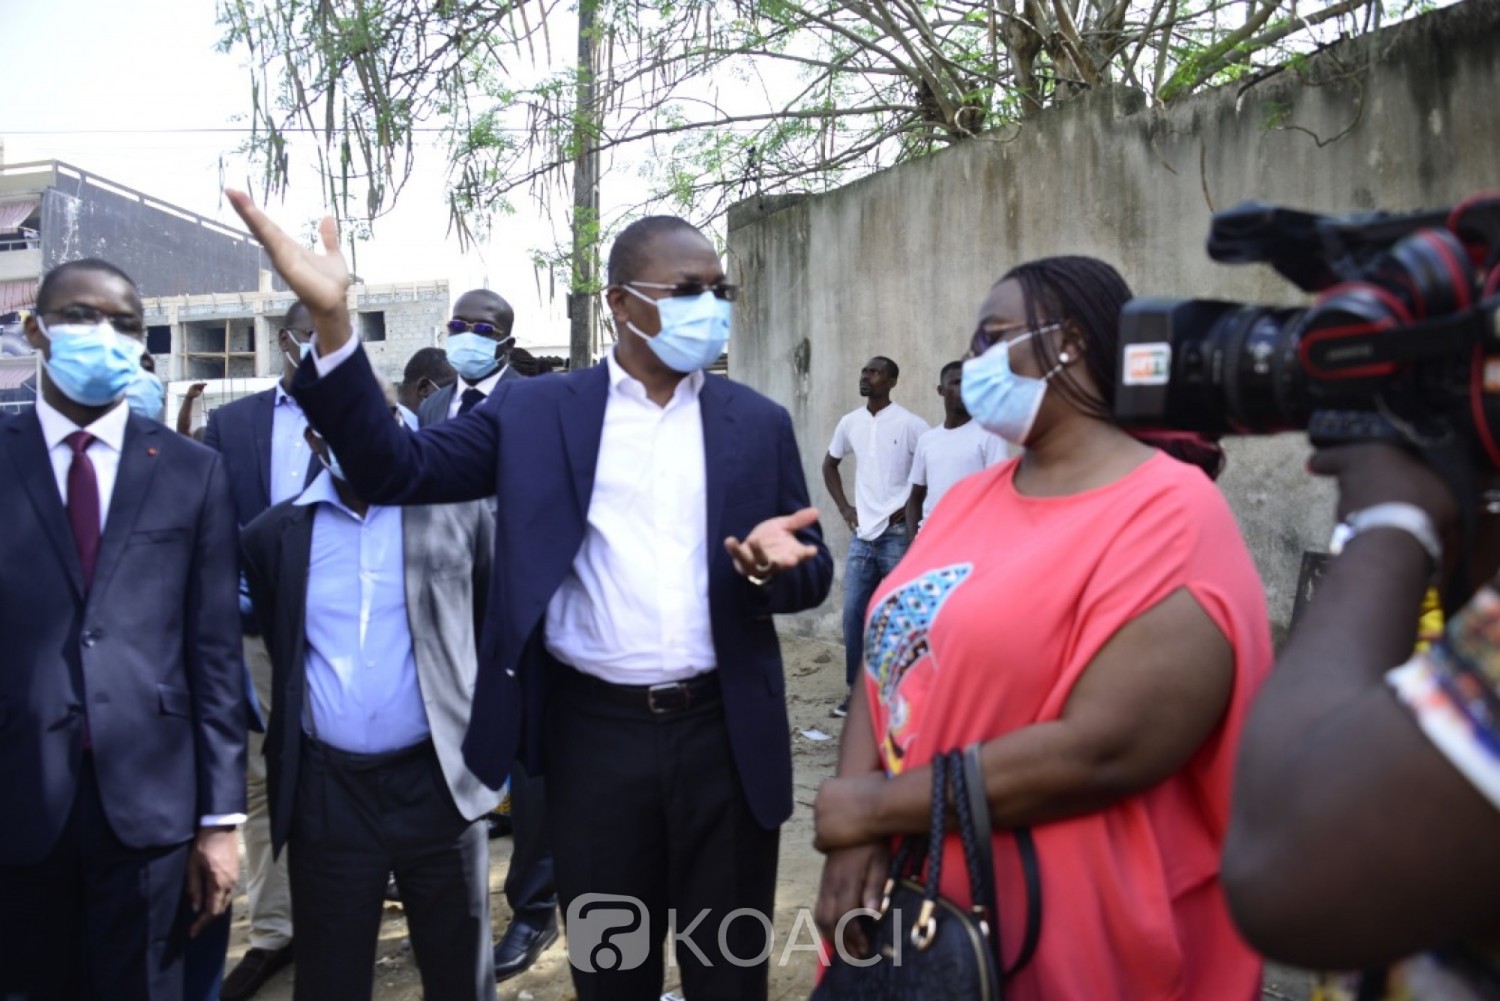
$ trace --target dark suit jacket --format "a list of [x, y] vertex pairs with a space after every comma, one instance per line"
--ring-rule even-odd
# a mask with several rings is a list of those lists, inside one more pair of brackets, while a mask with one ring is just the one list
[[[464, 749], [470, 767], [488, 783], [499, 785], [518, 753], [529, 770], [541, 775], [541, 717], [554, 661], [546, 652], [542, 635], [547, 604], [566, 577], [583, 542], [608, 392], [608, 368], [603, 364], [565, 375], [502, 382], [488, 399], [468, 415], [410, 434], [394, 426], [363, 350], [320, 380], [311, 359], [298, 372], [293, 391], [328, 440], [360, 494], [383, 503], [432, 504], [497, 496], [496, 550], [473, 714]], [[808, 496], [789, 414], [750, 388], [708, 375], [700, 396], [706, 463], [710, 613], [729, 740], [747, 800], [759, 823], [770, 829], [787, 819], [792, 809], [790, 745], [780, 647], [770, 615], [815, 607], [826, 598], [833, 565], [816, 524], [801, 534], [819, 555], [760, 589], [737, 574], [720, 541], [729, 534], [743, 538], [759, 521], [807, 507]]]
[[238, 525], [246, 525], [270, 506], [272, 436], [276, 388], [272, 387], [217, 408], [209, 416], [203, 439], [204, 444], [222, 454], [229, 479]]
[[[466, 388], [461, 378], [435, 392], [422, 402], [418, 414], [419, 427], [426, 427], [448, 419], [448, 413], [455, 394]], [[525, 378], [511, 366], [507, 366], [496, 385], [496, 392], [504, 383]]]
[[[483, 503], [407, 507], [402, 513], [407, 615], [429, 727], [450, 793], [459, 812], [472, 820], [492, 810], [499, 800], [498, 788], [487, 788], [463, 763], [462, 743], [470, 718], [477, 663], [477, 637], [491, 570], [494, 520]], [[273, 665], [271, 726], [265, 743], [273, 847], [279, 851], [290, 835], [299, 770], [306, 688], [306, 596], [316, 507], [283, 502], [270, 508], [245, 528], [242, 537], [244, 564]]]
[[134, 848], [178, 844], [194, 836], [200, 815], [244, 812], [246, 715], [237, 608], [236, 532], [223, 463], [217, 454], [153, 421], [130, 415], [92, 586], [84, 595], [80, 562], [35, 411], [0, 420], [0, 526], [0, 716], [0, 865], [28, 865], [42, 860], [54, 847], [73, 804], [82, 755], [85, 698], [100, 797], [111, 828], [123, 843]]

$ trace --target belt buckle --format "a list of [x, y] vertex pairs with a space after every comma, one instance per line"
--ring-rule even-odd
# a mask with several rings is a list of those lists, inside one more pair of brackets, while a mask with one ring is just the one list
[[647, 689], [647, 708], [654, 714], [665, 714], [686, 709], [690, 706], [691, 700], [690, 692], [686, 685], [680, 682], [654, 684]]

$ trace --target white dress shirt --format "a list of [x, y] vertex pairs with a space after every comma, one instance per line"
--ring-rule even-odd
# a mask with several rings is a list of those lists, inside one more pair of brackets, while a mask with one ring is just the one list
[[270, 468], [270, 503], [275, 504], [297, 496], [308, 486], [305, 481], [312, 459], [311, 451], [304, 434], [308, 423], [299, 403], [278, 382], [275, 387]]
[[[123, 448], [123, 441], [130, 411], [124, 400], [91, 424], [81, 429], [39, 395], [36, 400], [35, 407], [61, 499], [65, 509], [68, 502], [68, 475], [73, 459], [73, 449], [64, 440], [77, 430], [84, 430], [95, 437], [85, 451], [93, 467], [98, 488], [101, 538], [106, 524]], [[232, 826], [245, 822], [247, 816], [242, 813], [200, 816], [199, 821], [201, 827]]]
[[[681, 380], [666, 408], [649, 401], [643, 385], [621, 368], [612, 353], [607, 357], [609, 388], [585, 538], [569, 574], [547, 605], [545, 633], [548, 651], [581, 672], [618, 684], [647, 685], [682, 680], [717, 668], [708, 601], [706, 473], [699, 394], [706, 377], [699, 371]], [[314, 358], [320, 378], [352, 356], [359, 342], [353, 336], [341, 349]]]
[[681, 379], [665, 408], [650, 401], [643, 384], [626, 373], [611, 353], [607, 358], [609, 388], [584, 541], [564, 582], [548, 603], [545, 631], [547, 649], [556, 657], [580, 671], [614, 684], [646, 685], [683, 680], [717, 667], [709, 614], [705, 454], [699, 394], [705, 378], [700, 371]]
[[331, 474], [324, 471], [293, 504], [316, 507], [307, 580], [305, 677], [308, 696], [303, 721], [304, 730], [322, 743], [347, 752], [373, 754], [407, 748], [427, 738], [430, 732], [411, 638], [406, 601], [402, 511], [398, 508], [370, 505], [363, 519], [339, 500]]
[[73, 450], [64, 440], [72, 433], [82, 429], [95, 437], [85, 452], [93, 466], [99, 491], [100, 532], [102, 537], [117, 476], [129, 410], [123, 399], [111, 410], [91, 424], [81, 429], [38, 395], [35, 406], [57, 485], [65, 509], [68, 501], [68, 476], [73, 458]]
[[470, 388], [476, 389], [486, 398], [491, 394], [506, 371], [511, 366], [507, 363], [479, 382], [470, 386], [461, 376], [454, 386], [454, 393], [449, 406], [447, 415], [449, 419], [455, 418], [459, 412], [465, 391]]
[[855, 506], [858, 518], [857, 539], [872, 541], [884, 533], [893, 514], [902, 509], [910, 492], [908, 480], [918, 438], [929, 429], [924, 421], [898, 404], [890, 403], [873, 416], [865, 406], [846, 414], [838, 424], [828, 449], [829, 455], [838, 460], [851, 453], [856, 457], [855, 483]]

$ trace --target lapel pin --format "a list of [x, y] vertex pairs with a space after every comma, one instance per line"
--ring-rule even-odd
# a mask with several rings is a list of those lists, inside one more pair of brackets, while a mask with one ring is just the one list
[[156, 457], [158, 450], [154, 447], [148, 447], [147, 452], [148, 457]]

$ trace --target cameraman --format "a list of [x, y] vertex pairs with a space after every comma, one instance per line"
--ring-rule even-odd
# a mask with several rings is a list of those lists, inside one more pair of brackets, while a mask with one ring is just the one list
[[[1495, 582], [1481, 585], [1430, 650], [1413, 657], [1420, 606], [1436, 570], [1434, 550], [1446, 550], [1451, 573], [1459, 519], [1456, 502], [1444, 482], [1421, 461], [1393, 445], [1366, 444], [1318, 452], [1308, 468], [1339, 480], [1341, 519], [1389, 502], [1406, 505], [1381, 525], [1357, 530], [1329, 568], [1313, 603], [1287, 642], [1245, 728], [1222, 874], [1235, 920], [1250, 943], [1272, 958], [1310, 968], [1368, 969], [1390, 967], [1368, 979], [1361, 997], [1493, 998], [1500, 982], [1500, 953], [1493, 948], [1500, 923], [1500, 599]], [[1492, 523], [1469, 552], [1475, 582], [1494, 574], [1500, 556]]]

